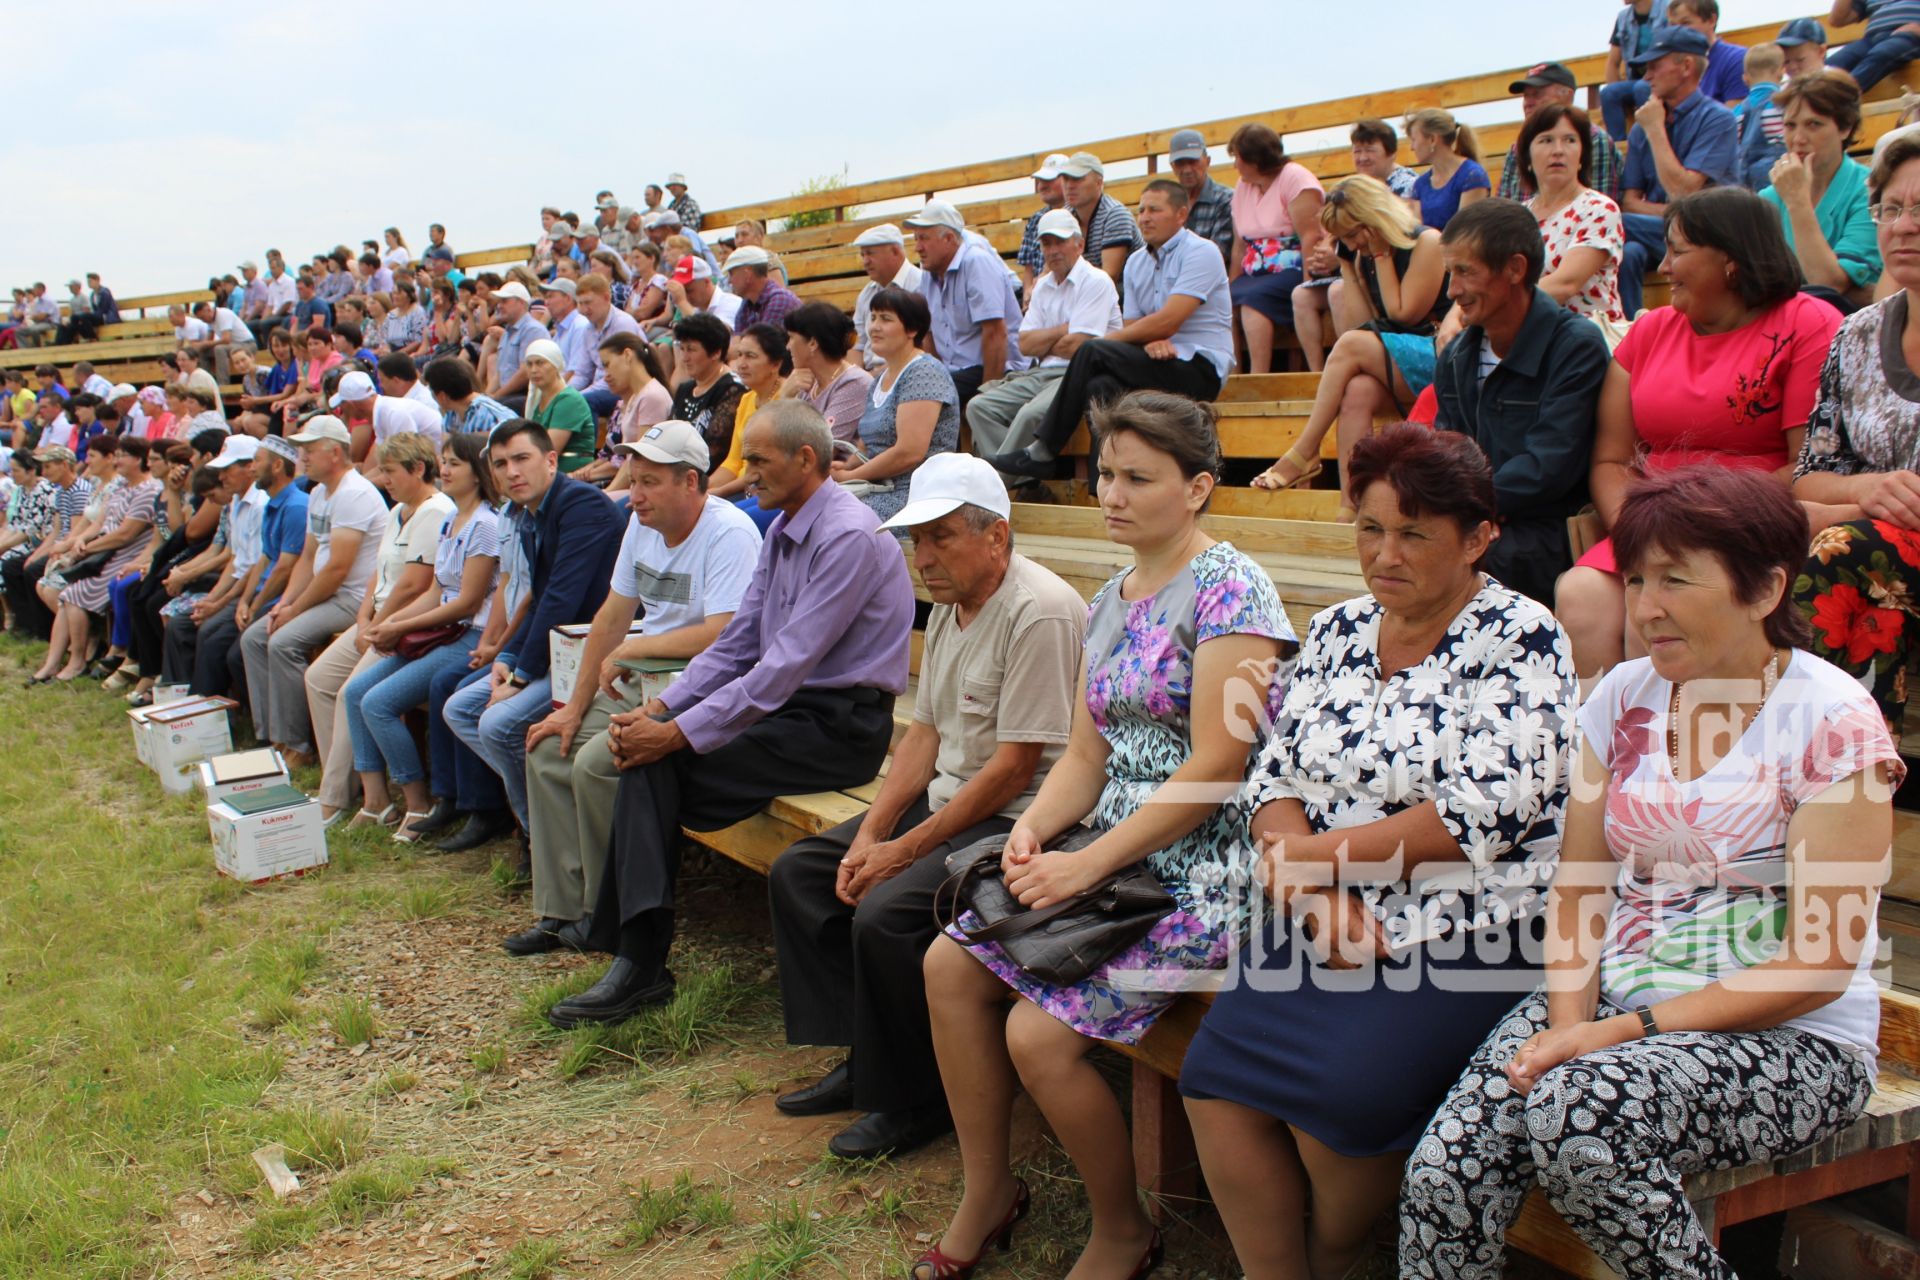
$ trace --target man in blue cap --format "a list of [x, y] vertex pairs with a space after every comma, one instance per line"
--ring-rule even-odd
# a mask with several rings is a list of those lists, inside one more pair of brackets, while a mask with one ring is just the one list
[[1708, 48], [1700, 88], [1707, 97], [1732, 107], [1743, 101], [1747, 91], [1744, 75], [1744, 48], [1718, 38], [1717, 28], [1720, 17], [1719, 0], [1669, 0], [1664, 16], [1654, 30], [1652, 41], [1626, 56], [1634, 72], [1634, 79], [1601, 86], [1602, 113], [1610, 131], [1617, 121], [1623, 128], [1614, 132], [1618, 137], [1627, 123], [1624, 114], [1644, 104], [1653, 92], [1647, 77], [1647, 66], [1656, 55], [1653, 47], [1669, 27], [1688, 28], [1703, 37]]
[[1644, 72], [1652, 94], [1635, 114], [1636, 124], [1629, 136], [1621, 202], [1626, 240], [1619, 276], [1622, 303], [1630, 319], [1642, 308], [1642, 280], [1650, 262], [1659, 262], [1665, 251], [1663, 218], [1669, 202], [1714, 185], [1738, 185], [1738, 128], [1731, 110], [1700, 92], [1701, 77], [1706, 68], [1709, 46], [1707, 37], [1685, 26], [1665, 27], [1649, 49]]
[[1785, 77], [1792, 79], [1823, 68], [1827, 61], [1827, 33], [1819, 22], [1810, 18], [1799, 18], [1786, 23], [1781, 29], [1774, 42], [1782, 49]]
[[1836, 25], [1865, 21], [1867, 26], [1861, 38], [1846, 45], [1829, 59], [1829, 65], [1850, 72], [1864, 94], [1892, 71], [1920, 57], [1920, 0], [1835, 0], [1829, 19]]

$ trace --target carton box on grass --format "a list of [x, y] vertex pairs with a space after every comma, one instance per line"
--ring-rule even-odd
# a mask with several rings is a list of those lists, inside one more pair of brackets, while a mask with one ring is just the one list
[[164, 790], [172, 794], [189, 794], [198, 778], [196, 766], [209, 757], [229, 753], [233, 747], [228, 712], [239, 704], [224, 697], [185, 699], [165, 706], [148, 708], [146, 718], [150, 764], [159, 776]]
[[207, 807], [218, 872], [241, 882], [255, 883], [288, 875], [296, 875], [329, 861], [320, 804], [289, 785], [276, 784], [251, 791], [229, 795]]
[[[565, 707], [576, 688], [578, 679], [596, 680], [597, 673], [581, 673], [580, 669], [587, 637], [592, 624], [569, 624], [549, 630], [552, 707], [557, 710]], [[629, 628], [628, 636], [641, 635], [641, 623], [636, 620]]]
[[136, 758], [142, 766], [153, 768], [149, 735], [148, 715], [153, 708], [148, 707], [129, 708], [128, 715]]
[[229, 796], [260, 790], [273, 785], [287, 785], [290, 781], [288, 770], [280, 753], [270, 748], [216, 756], [201, 762], [196, 768], [199, 784], [210, 805]]

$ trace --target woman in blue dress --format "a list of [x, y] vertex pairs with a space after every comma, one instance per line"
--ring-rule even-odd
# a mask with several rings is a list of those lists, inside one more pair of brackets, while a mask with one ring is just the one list
[[1371, 592], [1316, 616], [1253, 781], [1252, 838], [1261, 847], [1272, 911], [1250, 931], [1237, 976], [1214, 1003], [1187, 1053], [1180, 1080], [1208, 1184], [1248, 1277], [1344, 1276], [1362, 1256], [1375, 1220], [1396, 1199], [1407, 1154], [1483, 1037], [1538, 979], [1537, 925], [1559, 849], [1558, 823], [1566, 798], [1577, 687], [1566, 636], [1545, 608], [1478, 571], [1496, 525], [1491, 470], [1471, 438], [1401, 425], [1355, 445], [1349, 471], [1361, 568]]
[[1408, 137], [1417, 162], [1430, 167], [1414, 181], [1413, 196], [1424, 224], [1441, 232], [1459, 209], [1491, 195], [1491, 180], [1481, 161], [1476, 135], [1471, 127], [1458, 121], [1451, 113], [1436, 107], [1412, 112], [1406, 119]]
[[[925, 961], [934, 1042], [961, 1149], [966, 1184], [962, 1201], [938, 1244], [914, 1266], [915, 1280], [952, 1280], [967, 1275], [990, 1242], [1003, 1242], [1028, 1205], [1027, 1189], [1009, 1167], [1009, 1113], [1017, 1084], [1033, 1098], [1080, 1172], [1091, 1202], [1093, 1227], [1075, 1276], [1142, 1277], [1160, 1261], [1160, 1241], [1139, 1205], [1126, 1121], [1109, 1086], [1085, 1057], [1097, 1041], [1136, 1044], [1197, 971], [1220, 968], [1232, 949], [1248, 895], [1253, 859], [1242, 802], [1249, 756], [1276, 704], [1274, 673], [1294, 636], [1265, 571], [1229, 544], [1214, 542], [1199, 526], [1220, 466], [1218, 437], [1208, 409], [1180, 396], [1137, 391], [1096, 412], [1101, 502], [1111, 539], [1131, 550], [1134, 564], [1104, 585], [1091, 606], [1080, 698], [1067, 750], [1009, 836], [1003, 862], [1009, 890], [1030, 908], [1058, 901], [1142, 861], [1179, 904], [1147, 937], [1072, 986], [1052, 986], [1020, 970], [995, 944], [962, 941], [969, 915], [933, 944]], [[1074, 852], [1042, 852], [1042, 845], [1086, 823], [1099, 837]], [[1008, 1014], [1007, 988], [1021, 997]]]

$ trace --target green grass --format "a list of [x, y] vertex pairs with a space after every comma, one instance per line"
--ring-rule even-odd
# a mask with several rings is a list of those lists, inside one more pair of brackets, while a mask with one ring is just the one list
[[527, 1238], [516, 1243], [509, 1251], [505, 1263], [507, 1280], [551, 1280], [557, 1274], [556, 1268], [566, 1255], [562, 1245], [555, 1241]]
[[630, 1192], [624, 1242], [635, 1247], [648, 1244], [675, 1225], [684, 1224], [686, 1230], [710, 1230], [733, 1224], [737, 1212], [731, 1195], [724, 1189], [696, 1183], [690, 1173], [682, 1171], [670, 1186], [656, 1187], [646, 1179]]
[[332, 1005], [327, 1014], [327, 1022], [334, 1035], [341, 1043], [349, 1046], [370, 1043], [377, 1031], [377, 1019], [370, 1002], [357, 997], [343, 997]]

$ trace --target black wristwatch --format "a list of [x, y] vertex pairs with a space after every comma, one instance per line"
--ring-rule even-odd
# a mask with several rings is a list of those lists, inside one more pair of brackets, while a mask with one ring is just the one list
[[528, 686], [529, 680], [516, 672], [509, 675], [506, 682], [510, 687], [518, 689], [523, 689]]
[[1643, 1038], [1659, 1034], [1660, 1030], [1650, 1007], [1643, 1007], [1637, 1011], [1642, 1031]]

